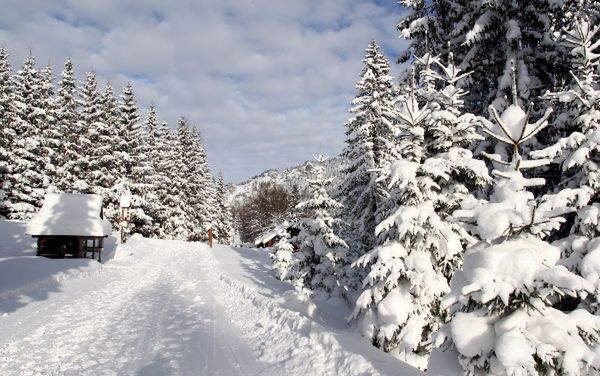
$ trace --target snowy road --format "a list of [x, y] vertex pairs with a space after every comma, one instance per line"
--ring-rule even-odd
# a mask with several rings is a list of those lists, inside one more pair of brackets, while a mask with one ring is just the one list
[[[116, 258], [106, 263], [100, 272], [86, 277], [68, 280], [61, 285], [60, 291], [52, 293], [45, 299], [28, 303], [14, 312], [0, 318], [0, 375], [186, 375], [343, 374], [389, 374], [415, 375], [420, 373], [398, 361], [396, 365], [376, 358], [369, 359], [342, 346], [339, 338], [308, 318], [281, 307], [262, 292], [228, 276], [212, 251], [202, 244], [142, 239], [132, 239], [125, 248], [118, 251]], [[221, 246], [222, 255], [234, 255], [233, 250]]]

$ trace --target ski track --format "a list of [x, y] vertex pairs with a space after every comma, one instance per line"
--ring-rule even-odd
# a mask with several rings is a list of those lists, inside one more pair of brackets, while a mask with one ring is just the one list
[[[0, 339], [0, 375], [319, 375], [378, 375], [372, 364], [363, 356], [345, 350], [336, 337], [320, 324], [301, 314], [284, 308], [252, 287], [229, 277], [212, 253], [219, 251], [197, 243], [143, 239], [133, 239], [119, 251], [121, 256], [104, 265], [101, 272], [79, 280], [65, 281], [69, 288], [23, 311], [11, 329], [0, 319], [0, 333], [10, 333], [9, 338]], [[128, 251], [134, 252], [131, 256], [123, 255]]]
[[21, 333], [31, 330], [21, 338], [14, 338], [0, 348], [0, 375], [239, 375], [261, 374], [261, 366], [256, 362], [254, 354], [240, 340], [223, 312], [205, 279], [207, 266], [199, 261], [198, 254], [207, 252], [206, 247], [197, 244], [180, 242], [169, 244], [170, 248], [176, 243], [177, 249], [165, 249], [162, 241], [143, 240], [146, 247], [135, 252], [135, 260], [122, 260], [114, 265], [106, 264], [106, 273], [100, 273], [102, 278], [113, 279], [96, 290], [82, 291], [46, 317], [35, 321], [43, 323], [36, 328], [24, 328]]

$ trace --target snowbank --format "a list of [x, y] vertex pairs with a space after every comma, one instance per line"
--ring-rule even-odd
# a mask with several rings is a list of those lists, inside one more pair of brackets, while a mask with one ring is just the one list
[[[89, 259], [51, 259], [35, 256], [36, 250], [35, 240], [25, 233], [26, 223], [14, 221], [0, 221], [0, 314], [13, 312], [32, 301], [46, 299], [50, 293], [60, 291], [61, 282], [74, 278], [80, 278], [100, 271], [103, 266], [96, 261]], [[116, 249], [116, 242], [114, 238], [109, 237], [105, 245], [104, 261], [111, 259]]]
[[319, 310], [314, 311], [313, 302], [304, 300], [292, 293], [292, 285], [275, 279], [267, 254], [250, 249], [233, 249], [229, 247], [218, 246], [211, 250], [218, 264], [209, 269], [215, 273], [210, 277], [235, 325], [241, 328], [253, 348], [258, 348], [259, 360], [272, 364], [278, 374], [343, 375], [424, 375], [421, 371], [374, 347], [364, 340], [355, 328], [348, 328], [346, 318], [350, 312], [342, 300], [315, 302]]

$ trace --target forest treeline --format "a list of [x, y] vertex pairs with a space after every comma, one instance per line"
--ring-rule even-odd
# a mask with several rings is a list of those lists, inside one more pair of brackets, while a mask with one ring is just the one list
[[179, 118], [174, 132], [166, 122], [158, 122], [155, 106], [151, 106], [146, 120], [141, 118], [131, 83], [125, 86], [120, 96], [116, 99], [110, 82], [99, 88], [94, 72], [87, 72], [84, 82], [78, 83], [74, 75], [73, 63], [67, 59], [56, 85], [51, 65], [38, 69], [32, 55], [27, 56], [18, 70], [12, 72], [7, 49], [1, 48], [0, 56], [0, 217], [18, 220], [27, 220], [41, 207], [45, 193], [53, 192], [94, 193], [104, 197], [104, 214], [116, 228], [120, 196], [131, 195], [133, 199], [130, 231], [151, 237], [197, 240], [205, 239], [208, 226], [215, 228], [221, 242], [231, 243], [233, 235], [232, 221], [225, 188], [222, 177], [215, 179], [209, 168], [199, 131], [184, 118]]

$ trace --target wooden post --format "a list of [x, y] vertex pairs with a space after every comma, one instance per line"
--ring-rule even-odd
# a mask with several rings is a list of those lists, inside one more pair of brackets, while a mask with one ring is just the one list
[[212, 248], [213, 232], [212, 228], [209, 228], [208, 231], [208, 244], [210, 248]]

